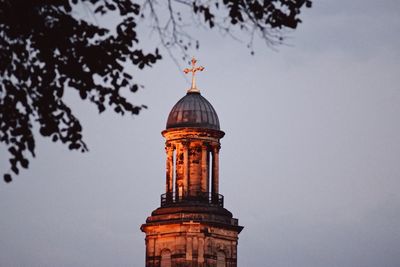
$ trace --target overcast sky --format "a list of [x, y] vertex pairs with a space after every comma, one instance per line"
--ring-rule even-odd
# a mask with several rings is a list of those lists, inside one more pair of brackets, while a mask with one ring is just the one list
[[[352, 1], [314, 1], [314, 6], [302, 15], [303, 22], [288, 40], [289, 46], [280, 46], [277, 52], [256, 43], [256, 56], [251, 56], [244, 44], [220, 37], [216, 32], [199, 32], [201, 48], [193, 53], [207, 69], [198, 76], [198, 86], [217, 111], [225, 136], [222, 140], [220, 159], [220, 191], [225, 197], [225, 205], [245, 228], [240, 235], [238, 253], [239, 266], [304, 267], [400, 267], [400, 1], [356, 0]], [[83, 125], [83, 134], [91, 152], [84, 154], [69, 151], [62, 145], [38, 138], [36, 159], [31, 162], [30, 169], [17, 176], [11, 184], [0, 183], [0, 266], [144, 266], [144, 235], [139, 228], [153, 210], [159, 206], [165, 183], [165, 164], [164, 141], [160, 133], [164, 128], [169, 111], [184, 94], [189, 85], [164, 50], [164, 59], [147, 71], [133, 73], [145, 85], [145, 89], [134, 95], [133, 101], [150, 107], [136, 117], [121, 117], [111, 112], [99, 116], [94, 105], [80, 101], [75, 93], [69, 95], [69, 101]], [[0, 156], [0, 171], [5, 170], [7, 158], [3, 150]], [[149, 48], [157, 45], [149, 39]]]

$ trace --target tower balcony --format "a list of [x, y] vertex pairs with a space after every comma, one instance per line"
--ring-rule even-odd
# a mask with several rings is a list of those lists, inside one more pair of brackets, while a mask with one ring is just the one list
[[169, 192], [161, 195], [161, 207], [164, 207], [172, 205], [181, 204], [198, 204], [196, 203], [203, 204], [207, 204], [215, 206], [222, 207], [224, 206], [224, 196], [220, 194], [208, 192], [201, 192], [194, 196], [188, 195], [179, 196], [177, 192]]

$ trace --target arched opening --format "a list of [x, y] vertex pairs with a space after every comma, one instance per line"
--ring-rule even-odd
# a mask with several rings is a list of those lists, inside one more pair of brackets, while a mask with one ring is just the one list
[[161, 262], [160, 266], [163, 267], [170, 267], [172, 266], [171, 259], [171, 254], [170, 250], [166, 249], [164, 249], [161, 253]]
[[217, 256], [217, 267], [226, 267], [226, 256], [224, 252], [222, 251], [218, 251]]

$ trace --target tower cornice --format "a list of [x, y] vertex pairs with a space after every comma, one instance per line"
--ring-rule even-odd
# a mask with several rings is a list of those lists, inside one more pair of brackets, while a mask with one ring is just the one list
[[224, 137], [225, 133], [223, 131], [219, 130], [203, 128], [191, 127], [186, 127], [184, 128], [177, 128], [167, 129], [163, 131], [161, 133], [163, 137], [165, 137], [167, 141], [170, 140], [174, 140], [186, 138], [189, 139], [194, 138], [199, 140], [200, 139], [207, 141], [212, 140], [210, 141], [218, 140]]

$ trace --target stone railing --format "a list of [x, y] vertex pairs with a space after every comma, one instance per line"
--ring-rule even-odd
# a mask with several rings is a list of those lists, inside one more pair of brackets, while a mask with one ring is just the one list
[[190, 195], [186, 195], [180, 196], [175, 192], [168, 192], [170, 193], [165, 193], [161, 195], [161, 207], [178, 204], [183, 203], [181, 204], [188, 203], [206, 203], [212, 205], [223, 207], [224, 203], [224, 196], [220, 194], [205, 192], [201, 192], [194, 196]]

